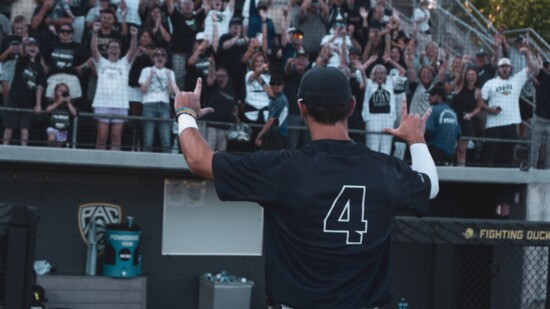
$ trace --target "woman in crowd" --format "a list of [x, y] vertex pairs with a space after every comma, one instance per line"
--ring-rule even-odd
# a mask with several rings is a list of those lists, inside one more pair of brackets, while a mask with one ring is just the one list
[[[98, 48], [98, 32], [101, 26], [100, 22], [96, 22], [93, 26], [91, 45], [92, 56], [95, 64], [98, 77], [98, 83], [92, 106], [96, 115], [97, 125], [96, 149], [106, 149], [108, 136], [110, 130], [111, 150], [120, 150], [123, 126], [129, 109], [128, 90], [127, 92], [128, 85], [129, 71], [137, 50], [137, 28], [131, 26], [131, 37], [130, 48], [124, 57], [120, 58], [122, 45], [120, 41], [116, 40], [111, 40], [107, 46], [107, 59], [102, 56]], [[122, 117], [109, 117], [104, 115], [117, 115]]]
[[449, 55], [447, 54], [443, 63], [439, 68], [439, 71], [435, 71], [433, 67], [429, 65], [425, 65], [421, 66], [417, 73], [412, 63], [412, 53], [408, 52], [406, 57], [406, 61], [408, 69], [408, 78], [410, 99], [407, 100], [410, 102], [409, 111], [410, 114], [414, 114], [423, 115], [430, 107], [428, 91], [436, 84], [443, 80], [448, 63]]
[[[243, 114], [244, 116], [243, 121], [252, 124], [264, 125], [268, 117], [268, 107], [270, 98], [273, 94], [269, 85], [271, 77], [270, 73], [269, 64], [266, 55], [262, 52], [257, 52], [250, 58], [250, 69], [245, 76], [245, 86], [246, 96], [244, 104]], [[260, 128], [253, 126], [253, 131], [252, 146], [256, 134]]]
[[151, 29], [152, 33], [152, 39], [155, 46], [160, 47], [167, 48], [171, 41], [171, 35], [169, 31], [168, 25], [163, 19], [162, 11], [160, 5], [153, 5], [143, 25], [143, 28]]
[[72, 102], [69, 86], [64, 83], [59, 83], [55, 86], [54, 91], [53, 102], [46, 107], [46, 111], [51, 113], [50, 120], [50, 125], [47, 129], [47, 144], [51, 146], [61, 147], [66, 143], [69, 130], [71, 126], [71, 117], [76, 116], [77, 111]]
[[[378, 64], [374, 66], [367, 82], [364, 99], [362, 113], [363, 119], [366, 123], [367, 136], [366, 137], [366, 145], [372, 150], [381, 152], [387, 154], [391, 154], [391, 146], [392, 136], [379, 134], [383, 128], [393, 128], [396, 117], [396, 112], [394, 88], [395, 80], [398, 76], [388, 78], [387, 70], [384, 65]], [[383, 60], [390, 63], [399, 70], [399, 76], [403, 77], [405, 74], [405, 69], [388, 57]], [[376, 61], [377, 57], [373, 56], [363, 65], [366, 68]]]
[[[477, 72], [474, 68], [470, 68], [462, 75], [454, 90], [454, 94], [451, 106], [456, 112], [462, 135], [466, 137], [471, 136], [475, 136], [474, 123], [472, 119], [479, 113], [482, 107], [483, 101], [479, 84], [479, 77]], [[459, 139], [456, 152], [457, 166], [465, 166], [466, 161], [467, 147], [469, 140], [467, 139]], [[467, 65], [463, 60], [463, 66]]]
[[[170, 119], [170, 96], [174, 94], [173, 84], [175, 83], [175, 77], [173, 71], [165, 67], [167, 59], [167, 51], [160, 47], [155, 49], [153, 56], [154, 65], [143, 69], [140, 76], [139, 81], [143, 95], [143, 116], [147, 118], [155, 118]], [[153, 144], [155, 125], [158, 129], [163, 153], [170, 153], [170, 132], [172, 123], [165, 121], [156, 121], [147, 119], [143, 121], [143, 134], [144, 140], [143, 147], [144, 151], [151, 152]]]

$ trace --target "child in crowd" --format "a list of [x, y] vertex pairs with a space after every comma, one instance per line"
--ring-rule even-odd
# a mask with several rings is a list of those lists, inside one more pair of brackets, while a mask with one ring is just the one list
[[71, 121], [71, 116], [76, 116], [77, 112], [72, 102], [69, 87], [66, 83], [58, 83], [54, 89], [54, 95], [52, 104], [51, 104], [46, 107], [46, 111], [51, 113], [50, 119], [51, 123], [47, 130], [48, 137], [47, 138], [47, 144], [50, 146], [61, 147], [66, 143]]

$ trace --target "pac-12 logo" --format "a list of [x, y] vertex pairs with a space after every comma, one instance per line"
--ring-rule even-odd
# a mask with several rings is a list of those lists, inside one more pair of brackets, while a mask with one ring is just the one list
[[91, 203], [87, 204], [79, 205], [78, 216], [78, 223], [80, 234], [85, 244], [88, 244], [88, 234], [94, 220], [96, 223], [96, 231], [95, 235], [96, 239], [98, 253], [102, 253], [105, 245], [105, 228], [107, 224], [115, 224], [121, 222], [122, 213], [121, 206], [105, 203]]

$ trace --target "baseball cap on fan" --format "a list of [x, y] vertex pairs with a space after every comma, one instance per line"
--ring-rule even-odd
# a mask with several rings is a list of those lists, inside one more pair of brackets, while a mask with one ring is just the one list
[[510, 59], [506, 58], [501, 58], [498, 62], [498, 67], [503, 66], [511, 66], [511, 62]]
[[317, 67], [311, 69], [305, 73], [301, 80], [297, 96], [298, 99], [302, 99], [306, 105], [326, 107], [335, 106], [341, 106], [350, 102], [352, 98], [349, 82], [344, 73], [336, 68], [330, 67]]

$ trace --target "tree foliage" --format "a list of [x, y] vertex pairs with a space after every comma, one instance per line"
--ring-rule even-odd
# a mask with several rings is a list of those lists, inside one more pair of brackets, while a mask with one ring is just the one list
[[481, 13], [491, 21], [496, 29], [500, 25], [505, 24], [509, 30], [514, 29], [531, 28], [537, 32], [547, 40], [550, 38], [550, 14], [548, 14], [550, 10], [550, 0], [523, 0], [519, 1], [511, 0], [471, 0], [471, 3], [475, 5]]

